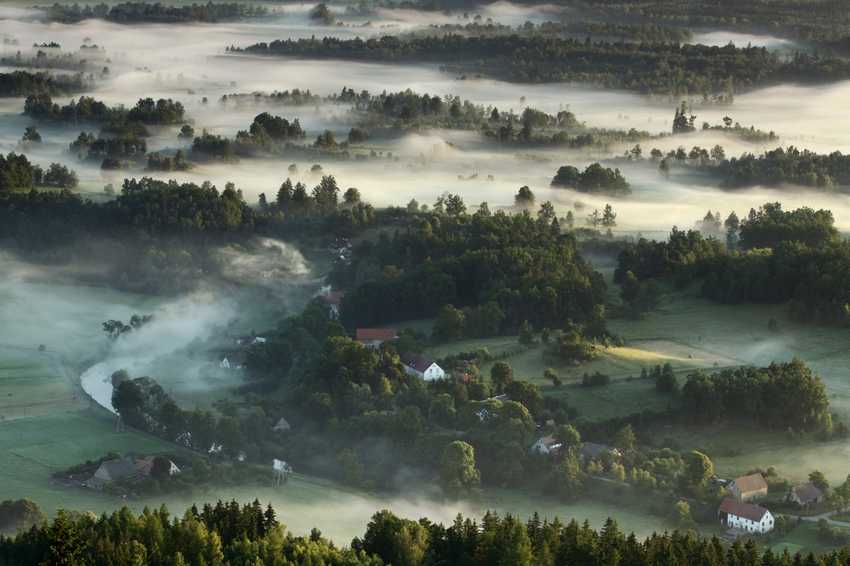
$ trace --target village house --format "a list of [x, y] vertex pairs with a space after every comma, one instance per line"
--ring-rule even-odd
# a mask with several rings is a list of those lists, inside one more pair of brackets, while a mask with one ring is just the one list
[[291, 430], [291, 426], [282, 416], [277, 423], [273, 428], [273, 432], [285, 432]]
[[787, 497], [787, 500], [795, 502], [802, 507], [819, 503], [823, 500], [823, 494], [813, 483], [809, 482], [808, 483], [795, 486], [791, 490]]
[[561, 445], [561, 444], [557, 442], [553, 436], [549, 435], [540, 439], [531, 447], [531, 451], [540, 454], [551, 454], [557, 452]]
[[411, 375], [414, 375], [425, 381], [428, 381], [445, 378], [445, 371], [433, 361], [417, 354], [409, 350], [401, 357], [400, 361], [404, 364], [406, 372]]
[[602, 452], [607, 451], [612, 453], [618, 457], [622, 455], [616, 447], [607, 445], [594, 443], [590, 442], [586, 442], [580, 451], [579, 456], [589, 460], [596, 460]]
[[731, 499], [726, 497], [718, 509], [718, 516], [722, 524], [745, 531], [750, 532], [765, 533], [774, 529], [774, 518], [767, 509]]
[[220, 363], [220, 367], [226, 369], [242, 369], [245, 367], [247, 359], [247, 354], [243, 352], [234, 354], [230, 354], [224, 357], [224, 358]]
[[390, 341], [396, 338], [394, 329], [356, 329], [356, 340], [368, 347], [376, 349], [385, 341]]
[[768, 497], [768, 486], [761, 474], [757, 473], [734, 479], [725, 487], [733, 499], [743, 502], [761, 499]]

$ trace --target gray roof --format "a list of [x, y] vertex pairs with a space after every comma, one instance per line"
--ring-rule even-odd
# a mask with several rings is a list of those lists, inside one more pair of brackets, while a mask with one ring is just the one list
[[793, 487], [792, 490], [799, 501], [804, 504], [823, 497], [823, 493], [811, 482]]
[[423, 373], [435, 363], [431, 360], [423, 356], [421, 356], [411, 351], [407, 351], [399, 360], [406, 366], [410, 367], [419, 372]]
[[104, 461], [95, 473], [94, 478], [102, 479], [106, 482], [114, 481], [122, 477], [133, 476], [138, 476], [139, 472], [135, 467], [133, 458], [129, 457], [125, 457], [120, 459]]

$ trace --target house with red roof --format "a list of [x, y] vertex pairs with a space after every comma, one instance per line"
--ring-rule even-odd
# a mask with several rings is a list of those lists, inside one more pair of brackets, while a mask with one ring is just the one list
[[767, 509], [729, 498], [725, 498], [718, 510], [718, 516], [722, 524], [745, 531], [750, 532], [765, 533], [774, 529], [774, 518]]
[[356, 329], [356, 340], [364, 344], [364, 346], [371, 347], [377, 349], [382, 342], [394, 340], [396, 337], [394, 329]]

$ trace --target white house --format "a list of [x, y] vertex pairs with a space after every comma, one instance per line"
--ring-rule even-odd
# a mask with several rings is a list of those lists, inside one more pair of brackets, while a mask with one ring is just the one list
[[550, 454], [557, 451], [560, 448], [561, 444], [556, 442], [555, 438], [550, 435], [540, 439], [531, 447], [531, 451], [541, 454]]
[[273, 428], [273, 432], [285, 432], [291, 430], [291, 425], [284, 419], [286, 418], [281, 417], [277, 424]]
[[765, 533], [774, 529], [774, 518], [767, 509], [729, 498], [725, 498], [719, 508], [718, 513], [721, 524], [749, 532]]
[[268, 263], [264, 263], [260, 264], [256, 264], [254, 267], [254, 270], [259, 273], [261, 278], [269, 278], [273, 276], [275, 272], [275, 268], [274, 264]]
[[407, 373], [411, 375], [415, 375], [421, 379], [427, 381], [445, 378], [445, 373], [443, 369], [431, 360], [408, 350], [400, 359], [404, 365]]

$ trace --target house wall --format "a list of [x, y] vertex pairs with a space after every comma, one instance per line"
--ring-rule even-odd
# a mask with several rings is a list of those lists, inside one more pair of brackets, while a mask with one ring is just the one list
[[730, 514], [727, 515], [727, 526], [737, 528], [750, 532], [755, 532], [764, 533], [773, 530], [773, 516], [767, 511], [761, 521], [762, 522], [757, 522]]

